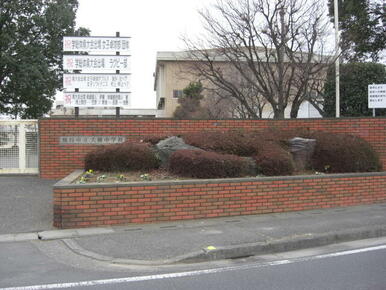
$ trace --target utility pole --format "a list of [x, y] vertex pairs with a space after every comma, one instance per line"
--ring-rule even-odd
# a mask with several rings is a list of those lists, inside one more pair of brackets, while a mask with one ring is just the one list
[[340, 46], [339, 31], [338, 10], [338, 0], [334, 0], [334, 14], [335, 34], [335, 45], [336, 57], [335, 66], [336, 94], [336, 118], [340, 118], [340, 56]]

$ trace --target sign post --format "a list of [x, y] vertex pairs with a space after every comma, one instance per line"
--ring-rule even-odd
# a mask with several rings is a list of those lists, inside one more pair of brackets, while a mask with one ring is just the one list
[[373, 117], [377, 116], [376, 115], [376, 111], [374, 111], [378, 108], [386, 108], [386, 84], [373, 84], [368, 86], [368, 107], [373, 110]]
[[[64, 37], [63, 42], [63, 51], [72, 52], [87, 52], [96, 54], [89, 54], [63, 55], [63, 68], [74, 73], [67, 73], [63, 75], [64, 99], [64, 106], [71, 107], [75, 107], [75, 116], [79, 117], [79, 107], [104, 107], [111, 106], [116, 108], [116, 117], [120, 118], [120, 108], [131, 106], [130, 77], [130, 44], [130, 37], [120, 37], [120, 33], [116, 32], [116, 37]], [[125, 74], [120, 72], [125, 70]]]

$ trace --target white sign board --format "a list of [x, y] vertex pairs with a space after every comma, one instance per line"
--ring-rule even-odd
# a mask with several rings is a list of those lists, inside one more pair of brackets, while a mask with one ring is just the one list
[[71, 52], [80, 51], [94, 52], [113, 53], [117, 52], [126, 53], [130, 52], [130, 37], [63, 37], [63, 51]]
[[378, 108], [386, 108], [386, 84], [376, 84], [372, 85], [368, 85], [368, 107], [373, 109]]
[[114, 56], [96, 55], [92, 56], [88, 55], [63, 55], [63, 68], [66, 70], [76, 70], [97, 71], [122, 70], [126, 71], [130, 70], [130, 65], [129, 56], [116, 55]]
[[77, 89], [85, 91], [114, 91], [118, 88], [122, 91], [130, 91], [130, 74], [63, 74], [63, 87], [68, 90], [73, 91]]
[[124, 93], [120, 92], [112, 93], [90, 92], [81, 93], [75, 92], [64, 92], [64, 106], [67, 107], [129, 107], [131, 104], [131, 93]]

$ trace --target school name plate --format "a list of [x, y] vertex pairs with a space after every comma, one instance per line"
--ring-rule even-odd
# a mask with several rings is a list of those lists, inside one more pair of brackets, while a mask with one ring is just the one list
[[58, 138], [61, 145], [98, 145], [117, 144], [122, 143], [126, 141], [126, 137], [122, 136], [62, 136]]

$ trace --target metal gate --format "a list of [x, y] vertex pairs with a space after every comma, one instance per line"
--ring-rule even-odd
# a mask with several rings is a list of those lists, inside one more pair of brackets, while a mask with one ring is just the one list
[[38, 167], [39, 154], [38, 145], [38, 120], [31, 120], [9, 121], [0, 120], [0, 174], [18, 173], [21, 174], [35, 174], [39, 172]]

